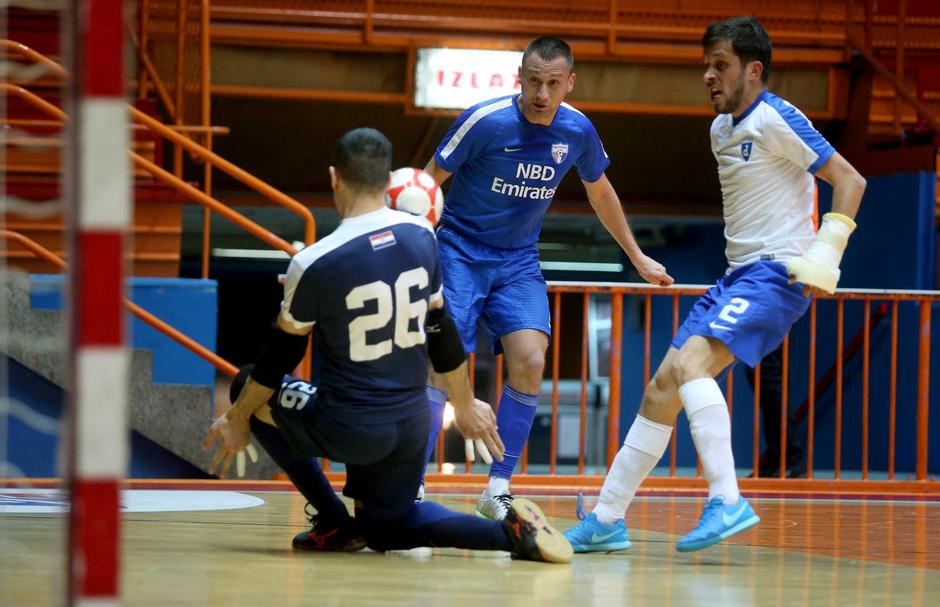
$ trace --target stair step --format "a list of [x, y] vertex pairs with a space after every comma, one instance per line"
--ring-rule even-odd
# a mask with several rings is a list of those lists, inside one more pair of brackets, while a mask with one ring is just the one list
[[[178, 277], [182, 236], [182, 197], [169, 187], [137, 179], [134, 192], [135, 197], [133, 221], [130, 234], [132, 274], [136, 276]], [[62, 257], [66, 257], [66, 220], [60, 211], [43, 216], [26, 216], [9, 213], [2, 216], [6, 228], [28, 237]], [[10, 179], [5, 185], [6, 194], [22, 201], [35, 201], [38, 209], [44, 201], [58, 200], [60, 190], [57, 179], [47, 177], [32, 179], [21, 175]], [[36, 273], [46, 273], [55, 271], [48, 262], [41, 260], [17, 243], [9, 243], [2, 252], [9, 266]]]

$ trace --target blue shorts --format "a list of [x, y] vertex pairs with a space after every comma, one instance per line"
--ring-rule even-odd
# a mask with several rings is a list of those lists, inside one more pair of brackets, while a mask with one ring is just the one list
[[430, 424], [430, 411], [427, 406], [415, 416], [392, 422], [372, 424], [345, 421], [317, 406], [317, 394], [311, 395], [297, 411], [297, 400], [283, 397], [290, 388], [284, 388], [274, 398], [279, 400], [271, 403], [272, 416], [282, 435], [298, 457], [324, 457], [346, 464], [347, 477], [343, 494], [352, 499], [361, 501], [370, 516], [386, 520], [398, 520], [404, 517], [411, 508], [419, 487], [426, 463], [426, 448]]
[[724, 343], [737, 358], [753, 368], [766, 355], [778, 347], [796, 321], [804, 314], [810, 303], [810, 298], [802, 296], [803, 284], [789, 284], [785, 264], [774, 261], [758, 261], [739, 268], [723, 277], [696, 301], [671, 344], [678, 349], [693, 335], [712, 337]]
[[502, 352], [500, 337], [522, 329], [534, 329], [551, 336], [550, 318], [546, 284], [541, 272], [537, 248], [533, 246], [516, 249], [499, 249], [474, 241], [443, 227], [437, 231], [444, 286], [444, 295], [447, 307], [459, 330], [467, 353], [475, 351], [477, 323], [481, 322], [485, 335], [496, 353]]

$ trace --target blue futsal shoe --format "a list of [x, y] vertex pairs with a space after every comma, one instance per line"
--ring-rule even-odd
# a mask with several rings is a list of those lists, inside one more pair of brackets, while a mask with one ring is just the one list
[[575, 553], [598, 552], [608, 552], [628, 549], [631, 545], [623, 518], [609, 524], [599, 521], [593, 512], [585, 516], [582, 505], [582, 497], [580, 493], [578, 497], [577, 515], [580, 520], [579, 524], [563, 533], [571, 544]]
[[725, 505], [723, 496], [715, 496], [707, 502], [699, 522], [695, 529], [678, 541], [677, 550], [683, 552], [697, 551], [706, 548], [731, 536], [746, 530], [758, 524], [761, 521], [745, 498], [741, 497], [736, 505]]

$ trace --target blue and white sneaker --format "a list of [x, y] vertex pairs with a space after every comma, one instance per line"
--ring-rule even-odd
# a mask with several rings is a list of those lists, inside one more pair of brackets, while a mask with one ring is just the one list
[[685, 552], [701, 550], [758, 524], [760, 520], [746, 499], [741, 497], [736, 505], [725, 505], [723, 496], [715, 496], [707, 502], [699, 522], [695, 529], [679, 540], [676, 547], [678, 551]]
[[582, 497], [580, 493], [578, 497], [577, 515], [580, 520], [579, 524], [563, 533], [571, 544], [575, 553], [598, 552], [608, 552], [628, 549], [631, 545], [623, 518], [609, 524], [599, 521], [593, 512], [585, 516], [582, 505]]

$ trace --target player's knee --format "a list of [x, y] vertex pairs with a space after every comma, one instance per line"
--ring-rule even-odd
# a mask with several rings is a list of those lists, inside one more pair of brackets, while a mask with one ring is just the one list
[[695, 379], [709, 376], [707, 364], [697, 349], [683, 347], [673, 359], [668, 371], [672, 380], [676, 386], [681, 386], [686, 383]]
[[681, 402], [677, 409], [676, 404], [676, 394], [677, 388], [670, 373], [665, 369], [660, 369], [652, 379], [644, 392], [640, 408], [640, 414], [648, 419], [664, 423], [672, 423], [681, 407]]
[[531, 393], [538, 391], [544, 371], [545, 361], [545, 356], [543, 351], [534, 352], [528, 352], [509, 363], [510, 380], [513, 380], [514, 385], [519, 384], [519, 388]]

